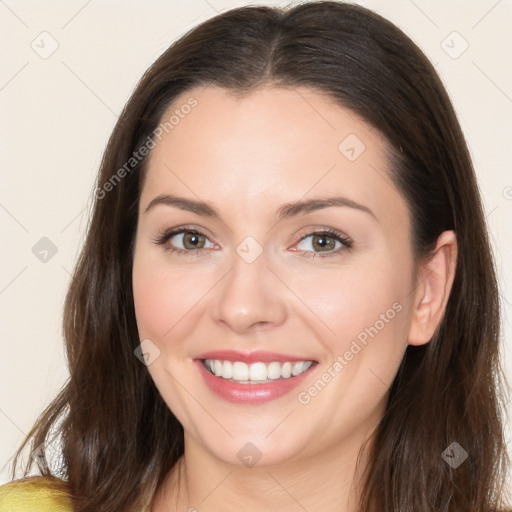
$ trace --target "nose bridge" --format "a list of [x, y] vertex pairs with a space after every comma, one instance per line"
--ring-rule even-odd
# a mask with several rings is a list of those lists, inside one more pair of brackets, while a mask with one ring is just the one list
[[264, 325], [279, 324], [284, 321], [286, 314], [285, 302], [279, 287], [279, 282], [268, 267], [267, 255], [262, 246], [252, 237], [246, 237], [236, 248], [231, 259], [231, 269], [221, 282], [213, 307], [214, 321], [229, 325], [233, 330], [242, 332], [256, 325]]

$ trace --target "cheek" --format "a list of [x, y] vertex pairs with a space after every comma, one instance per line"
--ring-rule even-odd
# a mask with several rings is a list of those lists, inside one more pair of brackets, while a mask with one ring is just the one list
[[294, 289], [307, 307], [304, 312], [317, 326], [319, 336], [328, 352], [334, 357], [350, 349], [355, 340], [362, 348], [372, 339], [389, 340], [389, 342], [378, 344], [378, 350], [392, 349], [404, 345], [408, 323], [407, 314], [408, 294], [411, 284], [408, 268], [411, 264], [405, 260], [398, 266], [390, 256], [380, 258], [375, 254], [370, 258], [360, 259], [356, 264], [330, 271], [315, 274], [307, 278], [295, 279]]
[[[387, 389], [393, 380], [407, 345], [407, 337], [410, 314], [410, 289], [412, 282], [412, 260], [394, 254], [373, 252], [371, 256], [347, 262], [346, 266], [331, 272], [319, 273], [307, 279], [295, 280], [297, 294], [311, 310], [304, 310], [310, 324], [315, 319], [317, 339], [325, 351], [327, 367], [337, 363], [331, 372], [337, 375], [331, 391], [343, 389], [350, 392], [351, 396], [363, 398], [364, 393], [369, 404], [381, 398], [379, 394]], [[359, 406], [354, 403], [354, 415]], [[334, 399], [328, 392], [324, 397]]]
[[327, 274], [323, 277], [317, 274], [314, 280], [301, 280], [298, 292], [318, 318], [315, 323], [319, 340], [328, 356], [321, 361], [325, 364], [316, 379], [300, 390], [297, 398], [299, 403], [304, 406], [304, 422], [314, 411], [327, 424], [333, 425], [332, 434], [336, 439], [348, 432], [341, 425], [348, 429], [357, 428], [384, 405], [386, 394], [395, 377], [407, 345], [407, 329], [411, 312], [409, 294], [410, 282], [407, 261], [402, 260], [400, 265], [392, 263], [398, 261], [388, 257], [379, 259], [378, 254], [373, 254], [371, 261], [364, 261]]
[[187, 325], [190, 330], [189, 323], [198, 309], [202, 298], [210, 287], [211, 272], [191, 272], [187, 269], [187, 265], [170, 265], [165, 255], [156, 251], [141, 248], [136, 250], [133, 268], [133, 291], [135, 312], [140, 338], [149, 338], [157, 342], [162, 341], [167, 337], [180, 340], [186, 337]]
[[169, 312], [173, 310], [174, 305], [170, 295], [165, 296], [162, 292], [157, 279], [148, 272], [134, 274], [133, 288], [134, 286], [134, 302], [136, 319], [139, 331], [140, 338], [158, 339], [172, 326]]
[[170, 289], [169, 285], [174, 276], [170, 275], [159, 261], [145, 247], [137, 247], [135, 254], [133, 269], [133, 289], [135, 313], [140, 337], [158, 340], [171, 328], [174, 322], [174, 318], [180, 307], [180, 300], [179, 283]]

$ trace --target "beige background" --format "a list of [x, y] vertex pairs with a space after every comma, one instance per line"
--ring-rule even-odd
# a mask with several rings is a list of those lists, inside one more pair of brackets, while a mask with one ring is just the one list
[[[67, 378], [61, 331], [62, 305], [69, 277], [84, 236], [94, 179], [106, 141], [123, 106], [144, 70], [180, 35], [211, 15], [249, 2], [232, 0], [154, 1], [122, 1], [78, 0], [55, 2], [1, 0], [0, 5], [0, 43], [2, 48], [0, 73], [1, 151], [0, 226], [2, 238], [0, 285], [1, 344], [0, 372], [0, 484], [8, 480], [7, 471], [14, 449]], [[511, 0], [445, 1], [413, 0], [372, 1], [358, 2], [384, 15], [412, 37], [434, 63], [448, 89], [465, 132], [475, 162], [497, 258], [498, 271], [502, 288], [504, 331], [502, 348], [508, 374], [512, 374], [511, 286], [512, 280], [512, 235], [510, 227], [512, 208], [512, 69], [510, 65], [512, 12]], [[48, 253], [46, 263], [39, 260], [31, 250], [42, 237], [49, 238], [57, 250], [56, 254]], [[512, 439], [512, 420], [508, 419], [507, 439]], [[253, 2], [255, 4], [283, 5], [288, 2]]]

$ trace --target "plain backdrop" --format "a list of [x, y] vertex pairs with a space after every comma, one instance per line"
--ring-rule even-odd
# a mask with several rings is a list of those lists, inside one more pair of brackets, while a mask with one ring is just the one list
[[[250, 4], [242, 0], [130, 1], [71, 0], [54, 2], [1, 0], [0, 5], [0, 106], [1, 118], [0, 149], [1, 160], [0, 225], [2, 242], [0, 276], [1, 355], [0, 360], [0, 484], [7, 481], [12, 454], [43, 409], [48, 404], [68, 378], [61, 329], [62, 305], [72, 269], [83, 241], [96, 174], [105, 144], [120, 112], [143, 72], [176, 38], [200, 22], [230, 8]], [[503, 306], [503, 356], [507, 375], [512, 373], [511, 287], [512, 277], [512, 139], [512, 68], [509, 61], [512, 48], [512, 2], [508, 0], [439, 0], [374, 0], [356, 3], [372, 8], [399, 26], [419, 45], [436, 67], [451, 96], [473, 156], [495, 251]], [[290, 2], [268, 1], [251, 4], [285, 5]], [[507, 419], [507, 440], [512, 438], [512, 421]]]

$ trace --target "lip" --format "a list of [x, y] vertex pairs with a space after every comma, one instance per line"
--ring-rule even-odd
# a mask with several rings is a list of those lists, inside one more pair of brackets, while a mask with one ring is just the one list
[[[273, 401], [287, 394], [300, 385], [315, 369], [317, 365], [313, 364], [308, 370], [294, 377], [276, 379], [275, 381], [261, 384], [241, 384], [218, 377], [209, 372], [203, 364], [203, 359], [218, 359], [247, 362], [249, 360], [239, 358], [240, 354], [237, 352], [237, 358], [232, 359], [217, 357], [220, 352], [210, 353], [217, 355], [214, 357], [203, 357], [194, 360], [203, 379], [210, 390], [221, 398], [229, 402], [236, 404], [257, 405]], [[304, 359], [291, 358], [293, 359], [270, 359], [270, 361], [303, 361]], [[269, 362], [259, 359], [253, 359], [252, 362]]]
[[316, 362], [313, 358], [303, 357], [298, 357], [275, 352], [265, 351], [243, 352], [231, 350], [221, 350], [217, 351], [212, 351], [198, 355], [195, 359], [214, 359], [232, 361], [240, 361], [248, 364], [256, 362], [261, 362], [268, 363], [273, 361], [282, 362], [312, 361]]

